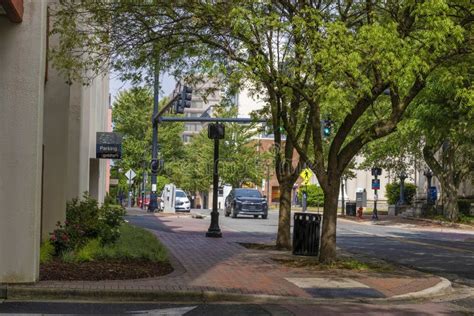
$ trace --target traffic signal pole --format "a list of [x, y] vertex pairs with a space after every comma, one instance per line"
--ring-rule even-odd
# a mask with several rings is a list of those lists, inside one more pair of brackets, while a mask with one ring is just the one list
[[[154, 80], [154, 94], [153, 113], [152, 122], [153, 126], [152, 143], [152, 164], [157, 160], [158, 150], [158, 122], [153, 118], [158, 114], [159, 94], [160, 87], [159, 84], [159, 62], [157, 61], [155, 65]], [[157, 193], [157, 172], [152, 167], [151, 180], [151, 189], [150, 200], [148, 210], [152, 212], [158, 208]]]

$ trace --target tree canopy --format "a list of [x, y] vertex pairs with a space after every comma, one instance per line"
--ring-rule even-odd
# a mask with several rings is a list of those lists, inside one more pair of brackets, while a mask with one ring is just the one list
[[[285, 147], [275, 153], [276, 165], [287, 164], [294, 147], [315, 173], [325, 195], [320, 261], [335, 259], [337, 195], [342, 174], [355, 155], [366, 145], [395, 131], [398, 124], [438, 68], [447, 64], [455, 64], [472, 55], [473, 8], [470, 0], [388, 1], [377, 0], [359, 1], [256, 1], [250, 0], [228, 1], [173, 1], [157, 0], [137, 3], [132, 1], [80, 2], [63, 0], [56, 13], [53, 33], [61, 33], [63, 40], [53, 54], [56, 64], [71, 78], [76, 79], [101, 70], [101, 65], [109, 65], [128, 79], [138, 79], [159, 58], [162, 69], [172, 69], [178, 77], [206, 73], [236, 83], [247, 82], [267, 100], [271, 123], [275, 128], [275, 143], [282, 144], [282, 134], [279, 127], [284, 126], [286, 136]], [[321, 120], [331, 120], [333, 127], [331, 136], [323, 139], [321, 132]], [[284, 175], [277, 173], [280, 183], [289, 186], [295, 174]]]

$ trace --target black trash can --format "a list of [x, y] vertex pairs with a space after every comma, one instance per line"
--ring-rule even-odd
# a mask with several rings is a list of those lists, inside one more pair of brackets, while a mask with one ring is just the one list
[[356, 216], [356, 202], [346, 202], [346, 215], [349, 216]]
[[319, 252], [320, 233], [320, 229], [321, 217], [319, 214], [305, 213], [295, 213], [294, 216], [293, 239], [293, 254], [296, 255], [313, 256], [317, 256]]

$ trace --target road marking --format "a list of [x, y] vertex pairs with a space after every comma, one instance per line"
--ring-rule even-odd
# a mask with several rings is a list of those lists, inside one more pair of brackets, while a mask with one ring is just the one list
[[132, 311], [132, 313], [139, 313], [147, 315], [156, 315], [177, 316], [181, 316], [197, 308], [197, 306], [188, 306], [184, 307], [179, 307], [163, 309], [139, 310], [141, 311]]
[[448, 246], [438, 245], [412, 240], [406, 239], [389, 234], [385, 235], [378, 234], [374, 233], [364, 232], [354, 230], [345, 228], [340, 228], [340, 229], [355, 233], [360, 234], [375, 236], [388, 239], [414, 244], [426, 246], [436, 248], [448, 250], [456, 252], [464, 253], [468, 252], [474, 254], [474, 251], [466, 249], [462, 249]]

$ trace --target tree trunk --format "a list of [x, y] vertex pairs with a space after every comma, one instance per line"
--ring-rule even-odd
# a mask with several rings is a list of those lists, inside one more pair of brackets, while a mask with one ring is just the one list
[[328, 190], [324, 190], [324, 207], [322, 225], [321, 245], [320, 252], [319, 261], [324, 263], [333, 262], [336, 258], [336, 234], [337, 212], [338, 193], [339, 187], [339, 182], [335, 183], [332, 183]]
[[278, 230], [276, 246], [279, 249], [292, 249], [292, 242], [290, 230], [291, 218], [291, 199], [292, 185], [288, 185], [287, 183], [280, 183], [280, 196], [279, 211]]
[[458, 201], [457, 192], [457, 188], [453, 181], [448, 181], [443, 185], [444, 197], [445, 195], [444, 208], [444, 215], [453, 222], [458, 220], [459, 216]]

